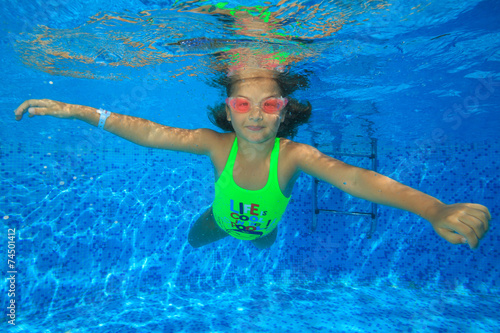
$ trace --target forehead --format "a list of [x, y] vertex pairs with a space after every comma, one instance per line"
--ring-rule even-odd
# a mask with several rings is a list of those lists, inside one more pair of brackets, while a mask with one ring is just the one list
[[278, 84], [273, 78], [263, 77], [255, 77], [251, 78], [247, 78], [238, 80], [232, 84], [231, 94], [257, 93], [263, 93], [261, 94], [272, 93], [279, 93], [280, 89]]

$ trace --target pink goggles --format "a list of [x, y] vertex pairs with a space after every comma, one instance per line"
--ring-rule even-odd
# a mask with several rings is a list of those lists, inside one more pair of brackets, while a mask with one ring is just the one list
[[[288, 102], [288, 98], [278, 97], [271, 97], [261, 101], [259, 107], [265, 112], [270, 114], [274, 114], [278, 113], [286, 106]], [[252, 102], [246, 98], [242, 97], [230, 97], [226, 99], [226, 104], [232, 108], [235, 111], [239, 113], [244, 113], [249, 112], [252, 106]]]

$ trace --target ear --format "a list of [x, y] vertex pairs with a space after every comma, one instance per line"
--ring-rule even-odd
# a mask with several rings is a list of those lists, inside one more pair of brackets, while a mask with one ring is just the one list
[[281, 111], [280, 116], [281, 121], [279, 122], [283, 123], [285, 120], [287, 111], [287, 107], [286, 107]]
[[226, 105], [225, 107], [227, 119], [230, 123], [231, 121], [231, 114], [228, 106]]

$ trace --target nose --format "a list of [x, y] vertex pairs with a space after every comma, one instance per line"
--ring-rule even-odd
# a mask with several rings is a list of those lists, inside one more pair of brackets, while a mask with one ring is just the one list
[[253, 120], [258, 120], [263, 118], [263, 111], [259, 105], [252, 105], [252, 106], [249, 112], [249, 118]]

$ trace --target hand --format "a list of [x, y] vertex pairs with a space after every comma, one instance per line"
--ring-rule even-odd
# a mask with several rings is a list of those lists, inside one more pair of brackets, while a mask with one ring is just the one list
[[440, 207], [431, 219], [429, 219], [435, 231], [442, 237], [453, 244], [459, 244], [468, 243], [471, 248], [478, 248], [479, 241], [489, 229], [489, 221], [491, 217], [489, 210], [484, 206], [479, 204], [465, 203], [458, 203], [450, 205], [444, 205]]
[[71, 111], [73, 105], [61, 102], [51, 100], [47, 99], [32, 99], [24, 101], [15, 111], [15, 116], [17, 121], [21, 120], [24, 114], [28, 112], [30, 118], [35, 116], [44, 115], [48, 115], [60, 118], [71, 118], [74, 116]]

